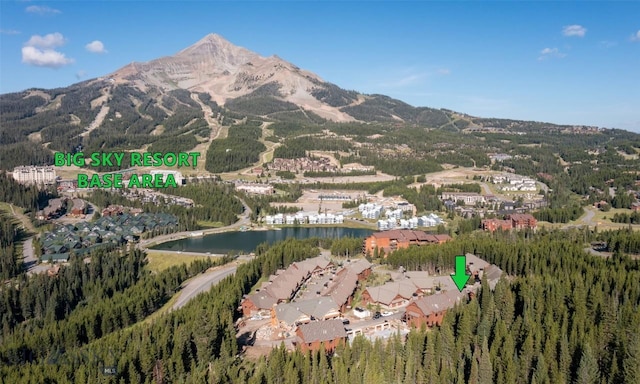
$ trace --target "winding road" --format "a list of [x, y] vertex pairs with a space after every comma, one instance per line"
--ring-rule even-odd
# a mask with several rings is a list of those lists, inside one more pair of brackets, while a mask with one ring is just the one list
[[172, 311], [178, 309], [184, 306], [192, 299], [198, 295], [209, 290], [214, 285], [218, 283], [226, 277], [234, 274], [237, 268], [237, 263], [235, 262], [207, 272], [196, 277], [184, 284], [182, 290], [180, 291], [178, 299], [172, 307]]

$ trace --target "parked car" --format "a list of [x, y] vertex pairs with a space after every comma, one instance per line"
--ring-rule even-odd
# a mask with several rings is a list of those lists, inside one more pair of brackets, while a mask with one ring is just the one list
[[385, 317], [393, 315], [393, 312], [389, 311], [383, 311], [382, 313], [381, 311], [381, 316]]
[[374, 320], [379, 319], [382, 315], [381, 316], [381, 312], [378, 311], [373, 315], [373, 318]]

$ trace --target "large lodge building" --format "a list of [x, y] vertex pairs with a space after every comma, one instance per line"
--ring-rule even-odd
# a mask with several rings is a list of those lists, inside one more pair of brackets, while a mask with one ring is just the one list
[[410, 246], [421, 246], [433, 244], [441, 244], [452, 239], [449, 235], [439, 234], [429, 234], [423, 231], [411, 230], [388, 230], [390, 231], [377, 232], [365, 239], [363, 246], [363, 253], [373, 255], [375, 250], [382, 251], [386, 255], [398, 249], [407, 248]]

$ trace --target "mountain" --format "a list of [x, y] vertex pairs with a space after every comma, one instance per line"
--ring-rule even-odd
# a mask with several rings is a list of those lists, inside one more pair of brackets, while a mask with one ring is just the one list
[[134, 62], [106, 76], [57, 89], [32, 89], [0, 96], [0, 167], [7, 169], [20, 164], [50, 163], [52, 151], [98, 151], [106, 149], [190, 149], [207, 150], [206, 143], [226, 136], [224, 128], [241, 121], [246, 117], [263, 121], [280, 122], [277, 136], [281, 137], [321, 131], [320, 124], [374, 122], [394, 126], [408, 125], [457, 132], [482, 128], [486, 126], [500, 130], [533, 127], [563, 128], [555, 125], [495, 119], [480, 119], [446, 110], [423, 107], [417, 108], [398, 100], [382, 95], [367, 95], [343, 89], [276, 56], [263, 57], [245, 48], [237, 47], [217, 34], [210, 34], [191, 46], [173, 55], [142, 63]]
[[266, 104], [266, 109], [257, 111], [261, 115], [299, 110], [310, 111], [325, 119], [339, 122], [360, 120], [365, 121], [420, 121], [420, 114], [435, 113], [445, 117], [441, 111], [427, 108], [418, 109], [397, 100], [378, 95], [366, 96], [353, 91], [346, 91], [333, 84], [326, 82], [315, 74], [301, 69], [277, 56], [263, 57], [242, 47], [234, 45], [217, 34], [210, 34], [191, 46], [171, 56], [161, 58], [145, 63], [131, 63], [109, 76], [117, 83], [133, 85], [144, 91], [150, 86], [165, 90], [184, 89], [194, 92], [208, 93], [215, 102], [242, 113], [252, 113], [253, 104]]
[[346, 95], [341, 105], [331, 105], [313, 94], [326, 93], [330, 86], [315, 74], [301, 69], [277, 56], [263, 57], [242, 47], [236, 46], [218, 35], [210, 34], [191, 46], [171, 56], [161, 58], [145, 63], [132, 63], [110, 75], [118, 84], [132, 84], [144, 91], [151, 85], [164, 90], [185, 89], [194, 92], [202, 92], [210, 94], [213, 100], [219, 104], [236, 99], [236, 109], [244, 110], [247, 99], [256, 98], [271, 98], [287, 103], [279, 103], [273, 112], [293, 110], [300, 108], [311, 111], [326, 119], [337, 121], [351, 121], [355, 120], [352, 116], [339, 110], [339, 106], [358, 102], [358, 94], [341, 91]]

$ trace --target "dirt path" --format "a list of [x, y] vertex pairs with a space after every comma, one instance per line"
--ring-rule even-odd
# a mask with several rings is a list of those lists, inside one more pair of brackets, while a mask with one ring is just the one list
[[107, 104], [103, 104], [95, 119], [91, 122], [84, 132], [80, 133], [80, 137], [85, 137], [90, 134], [93, 130], [97, 129], [103, 122], [110, 109], [110, 108]]
[[204, 114], [204, 118], [207, 123], [211, 129], [210, 140], [214, 140], [218, 139], [222, 131], [221, 126], [212, 116], [213, 114], [211, 107], [203, 103], [199, 98], [197, 94], [193, 93], [190, 95], [192, 100], [199, 104]]

